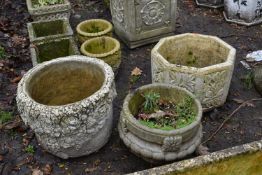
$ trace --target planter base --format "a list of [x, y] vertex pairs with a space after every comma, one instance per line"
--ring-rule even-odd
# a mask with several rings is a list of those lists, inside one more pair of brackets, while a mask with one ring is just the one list
[[220, 8], [224, 6], [223, 4], [217, 5], [207, 4], [201, 3], [197, 0], [196, 0], [196, 4], [199, 6], [201, 6], [211, 8], [216, 8], [214, 9], [219, 8]]
[[202, 124], [200, 127], [197, 132], [197, 133], [194, 138], [187, 142], [182, 144], [178, 152], [164, 152], [162, 149], [161, 145], [153, 144], [155, 143], [146, 142], [146, 141], [139, 138], [130, 132], [126, 132], [126, 128], [123, 128], [121, 124], [119, 124], [118, 127], [120, 137], [124, 142], [127, 147], [131, 149], [132, 152], [139, 157], [140, 157], [149, 162], [154, 163], [155, 163], [159, 161], [171, 161], [182, 158], [190, 154], [192, 154], [199, 145], [201, 143], [202, 135]]
[[245, 20], [237, 19], [229, 19], [226, 14], [227, 13], [223, 12], [224, 17], [227, 22], [235, 23], [238, 24], [248, 26], [256, 25], [262, 23], [262, 18], [260, 19], [254, 20], [254, 21], [249, 23], [244, 21]]
[[134, 41], [130, 41], [120, 34], [122, 33], [117, 31], [119, 30], [115, 29], [116, 34], [117, 34], [122, 41], [131, 49], [132, 49], [145, 45], [153, 43], [158, 42], [161, 38], [171, 36], [175, 34], [172, 32], [160, 35], [153, 37], [140, 40]]

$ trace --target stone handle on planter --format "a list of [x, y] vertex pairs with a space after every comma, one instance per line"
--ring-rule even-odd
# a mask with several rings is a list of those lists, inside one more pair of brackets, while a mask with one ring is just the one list
[[176, 136], [172, 137], [166, 137], [163, 141], [162, 150], [165, 152], [174, 152], [180, 149], [180, 147], [182, 143], [182, 136]]

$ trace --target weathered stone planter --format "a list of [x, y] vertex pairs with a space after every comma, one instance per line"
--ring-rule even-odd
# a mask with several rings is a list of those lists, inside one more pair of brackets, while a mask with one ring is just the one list
[[58, 19], [54, 20], [50, 20], [33, 22], [27, 24], [28, 28], [29, 38], [31, 43], [41, 42], [41, 41], [59, 38], [61, 38], [74, 35], [73, 34], [73, 32], [68, 20], [69, 19]]
[[262, 172], [261, 160], [262, 158], [262, 140], [259, 141], [243, 145], [216, 152], [203, 156], [187, 160], [182, 161], [159, 167], [139, 172], [135, 172], [135, 173], [131, 175], [150, 175], [152, 174], [163, 175], [212, 175], [260, 175]]
[[113, 27], [111, 23], [105, 20], [101, 19], [90, 19], [92, 20], [87, 20], [82, 22], [79, 24], [78, 24], [76, 29], [79, 41], [82, 43], [89, 39], [96, 37], [105, 36], [112, 36], [112, 33]]
[[18, 109], [25, 124], [29, 125], [35, 133], [39, 143], [49, 152], [59, 157], [64, 159], [86, 155], [98, 150], [108, 141], [111, 131], [113, 118], [112, 111], [112, 102], [116, 94], [114, 82], [114, 75], [112, 69], [102, 61], [96, 59], [83, 56], [70, 56], [65, 58], [61, 58], [40, 64], [35, 67], [25, 74], [18, 86], [17, 95], [17, 103]]
[[177, 4], [177, 0], [149, 0], [145, 1], [139, 0], [110, 0], [110, 7], [113, 21], [116, 34], [131, 48], [133, 48], [150, 43], [158, 41], [161, 38], [165, 36], [172, 35], [175, 28], [176, 18]]
[[240, 0], [225, 0], [225, 9], [224, 14], [225, 18], [228, 22], [232, 22], [248, 26], [258, 24], [262, 22], [262, 1], [260, 0], [244, 0], [246, 1]]
[[256, 88], [258, 92], [262, 95], [262, 66], [259, 66], [255, 68], [254, 75], [254, 83]]
[[224, 0], [196, 0], [197, 5], [211, 8], [218, 8], [223, 7], [224, 3]]
[[226, 100], [231, 81], [234, 66], [236, 51], [235, 49], [217, 37], [197, 34], [183, 34], [180, 35], [164, 38], [152, 49], [151, 56], [152, 78], [154, 83], [170, 83], [185, 88], [197, 96], [198, 99], [200, 100], [205, 111], [219, 106], [223, 105]]
[[69, 19], [70, 18], [71, 10], [71, 6], [69, 0], [64, 0], [64, 3], [62, 4], [51, 5], [39, 7], [37, 7], [38, 3], [38, 1], [36, 0], [26, 0], [28, 10], [34, 21], [43, 20], [48, 20], [61, 18], [65, 18]]
[[[176, 159], [181, 158], [194, 152], [196, 148], [200, 143], [202, 136], [202, 127], [201, 123], [202, 113], [202, 108], [199, 101], [189, 92], [183, 88], [165, 84], [151, 84], [142, 87], [138, 89], [133, 93], [129, 94], [125, 99], [119, 122], [118, 128], [120, 137], [128, 148], [137, 155], [140, 156], [146, 160], [163, 161], [171, 161]], [[174, 99], [177, 103], [181, 102], [184, 98], [188, 97], [192, 97], [194, 100], [194, 109], [197, 115], [195, 121], [189, 125], [183, 128], [166, 131], [158, 129], [153, 129], [143, 125], [139, 123], [137, 119], [134, 117], [137, 113], [139, 108], [143, 103], [144, 99], [140, 94], [149, 91], [160, 93], [161, 97], [169, 99]]]
[[121, 62], [121, 58], [120, 43], [115, 39], [111, 37], [98, 37], [86, 41], [82, 44], [81, 49], [82, 54], [83, 54], [90, 57], [94, 57], [100, 59], [104, 61], [112, 67], [116, 75], [117, 72]]
[[44, 41], [38, 42], [31, 46], [30, 50], [32, 62], [34, 66], [45, 61], [49, 61], [56, 58], [68, 56], [73, 55], [78, 55], [80, 54], [76, 44], [73, 38], [71, 37], [68, 37], [64, 38], [60, 38]]

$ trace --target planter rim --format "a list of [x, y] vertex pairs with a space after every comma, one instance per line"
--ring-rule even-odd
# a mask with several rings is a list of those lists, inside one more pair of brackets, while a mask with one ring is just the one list
[[[199, 100], [190, 92], [184, 88], [179, 87], [174, 85], [159, 83], [153, 83], [155, 84], [150, 84], [142, 86], [126, 96], [125, 101], [124, 99], [123, 109], [126, 110], [125, 115], [126, 116], [125, 119], [137, 126], [139, 128], [147, 132], [149, 132], [162, 135], [174, 135], [185, 132], [186, 131], [190, 129], [194, 128], [198, 125], [202, 118], [202, 114], [203, 112], [201, 104]], [[195, 104], [196, 104], [198, 111], [197, 115], [196, 116], [196, 120], [189, 125], [185, 126], [185, 127], [168, 131], [162, 130], [160, 129], [150, 128], [139, 123], [132, 114], [129, 108], [129, 102], [131, 99], [135, 94], [135, 93], [145, 89], [149, 89], [152, 87], [161, 87], [171, 89], [177, 89], [177, 90], [185, 92], [185, 94], [193, 98]]]
[[[114, 81], [114, 74], [112, 68], [107, 64], [103, 61], [95, 58], [92, 58], [84, 56], [77, 55], [73, 55], [71, 56], [63, 57], [41, 63], [37, 65], [30, 70], [25, 74], [21, 80], [18, 85], [18, 91], [20, 90], [24, 92], [25, 95], [24, 98], [30, 99], [26, 101], [30, 101], [32, 102], [34, 106], [39, 106], [40, 109], [60, 110], [62, 111], [66, 106], [66, 108], [79, 109], [79, 106], [86, 106], [83, 104], [91, 104], [100, 99], [96, 98], [99, 96], [99, 98], [110, 92], [110, 89], [111, 85]], [[57, 65], [62, 64], [67, 62], [73, 62], [86, 63], [93, 64], [99, 67], [103, 72], [105, 77], [104, 76], [104, 81], [102, 85], [96, 92], [89, 96], [79, 101], [63, 105], [54, 106], [50, 105], [45, 105], [35, 101], [29, 94], [29, 93], [26, 87], [26, 83], [28, 83], [32, 78], [37, 73], [43, 69], [48, 67], [52, 65]]]
[[[68, 19], [66, 18], [63, 18], [59, 19], [51, 19], [47, 20], [35, 21], [27, 23], [28, 32], [29, 36], [30, 42], [34, 42], [44, 40], [46, 39], [47, 40], [51, 38], [60, 38], [69, 36], [73, 35], [73, 31], [71, 27]], [[66, 28], [66, 33], [62, 34], [58, 34], [52, 35], [47, 36], [35, 37], [35, 33], [33, 28], [33, 24], [37, 24], [50, 22], [54, 22], [55, 21], [63, 21], [64, 24], [67, 25]]]
[[[118, 51], [120, 48], [120, 42], [114, 38], [106, 36], [102, 36], [100, 37], [91, 38], [91, 39], [85, 41], [81, 46], [80, 51], [85, 55], [90, 57], [101, 58], [111, 55]], [[85, 48], [90, 42], [101, 39], [104, 38], [107, 40], [110, 40], [114, 42], [116, 46], [110, 51], [105, 53], [97, 54], [93, 54], [85, 50]]]
[[[86, 36], [90, 36], [92, 37], [104, 35], [107, 33], [112, 31], [113, 30], [113, 26], [112, 25], [109, 21], [102, 19], [89, 19], [91, 20], [87, 20], [83, 21], [77, 25], [76, 29], [77, 33], [79, 33], [81, 35]], [[104, 30], [100, 32], [95, 33], [91, 33], [85, 32], [80, 29], [82, 25], [90, 23], [93, 22], [105, 23], [108, 27]]]
[[[203, 73], [204, 75], [206, 71], [210, 71], [212, 68], [215, 72], [216, 71], [219, 69], [223, 70], [224, 68], [231, 65], [231, 63], [235, 61], [236, 49], [221, 39], [215, 36], [199, 34], [195, 33], [184, 33], [186, 34], [181, 34], [168, 37], [162, 38], [152, 50], [151, 53], [151, 55], [157, 55], [159, 59], [161, 59], [165, 65], [176, 70], [178, 67], [180, 71], [187, 73], [196, 73], [196, 70], [199, 74]], [[228, 52], [227, 58], [224, 62], [208, 66], [200, 68], [198, 68], [190, 66], [179, 65], [171, 63], [164, 58], [158, 51], [158, 50], [163, 43], [167, 40], [177, 39], [185, 37], [186, 36], [195, 37], [199, 37], [207, 39], [210, 38], [214, 40], [219, 43], [223, 44], [225, 47], [229, 49], [229, 54]]]
[[64, 3], [60, 4], [50, 5], [39, 7], [33, 7], [32, 2], [32, 0], [26, 0], [27, 6], [29, 13], [35, 15], [33, 14], [37, 14], [40, 15], [37, 12], [40, 10], [47, 10], [49, 11], [50, 10], [50, 11], [50, 12], [44, 12], [40, 14], [47, 14], [59, 11], [59, 12], [62, 11], [66, 11], [65, 9], [63, 10], [51, 10], [50, 9], [55, 6], [56, 7], [65, 7], [66, 5], [67, 9], [67, 10], [71, 9], [71, 5], [69, 1], [70, 0], [64, 0]]

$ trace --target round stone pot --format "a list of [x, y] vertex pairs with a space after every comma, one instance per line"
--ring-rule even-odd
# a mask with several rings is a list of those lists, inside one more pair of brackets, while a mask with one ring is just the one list
[[78, 24], [76, 29], [78, 38], [81, 43], [85, 42], [85, 41], [95, 37], [106, 36], [112, 36], [112, 32], [113, 28], [112, 24], [108, 21], [101, 19], [90, 19], [92, 20], [87, 20], [82, 22]]
[[197, 5], [200, 6], [212, 8], [218, 8], [223, 7], [224, 3], [224, 0], [196, 0]]
[[84, 42], [81, 47], [81, 53], [85, 55], [90, 57], [94, 57], [100, 59], [104, 61], [112, 67], [116, 75], [121, 62], [121, 54], [120, 45], [119, 41], [111, 37], [97, 37], [92, 39], [91, 39]]
[[112, 103], [116, 94], [114, 82], [114, 75], [112, 69], [102, 61], [96, 59], [83, 56], [68, 56], [39, 64], [26, 73], [18, 85], [17, 96], [17, 103], [18, 109], [24, 122], [32, 128], [41, 146], [49, 152], [61, 158], [66, 159], [72, 157], [77, 157], [91, 154], [101, 148], [108, 140], [111, 133], [113, 116], [112, 111]]
[[161, 39], [159, 43], [154, 47], [151, 53], [151, 58], [152, 78], [154, 83], [167, 83], [179, 86], [185, 88], [194, 94], [200, 101], [205, 111], [221, 106], [225, 103], [228, 93], [233, 72], [236, 52], [235, 49], [220, 39], [216, 37], [206, 35], [194, 34], [181, 34], [183, 35], [178, 35]]
[[261, 0], [223, 0], [225, 1], [224, 4], [225, 8], [224, 9], [224, 16], [226, 20], [226, 21], [240, 24], [244, 25], [249, 26], [261, 23], [262, 21], [262, 4]]
[[261, 65], [257, 67], [256, 67], [254, 71], [254, 82], [256, 90], [262, 95], [262, 65]]
[[[124, 101], [123, 107], [120, 118], [118, 128], [120, 137], [128, 148], [130, 148], [132, 152], [148, 161], [170, 161], [184, 157], [194, 152], [197, 146], [200, 144], [202, 136], [202, 127], [201, 123], [202, 113], [202, 108], [200, 102], [190, 92], [183, 88], [177, 87], [172, 85], [162, 84], [152, 84], [144, 86], [137, 89], [134, 93], [128, 94]], [[194, 100], [193, 108], [197, 115], [196, 120], [189, 125], [183, 128], [166, 131], [158, 129], [153, 129], [143, 125], [134, 117], [137, 113], [140, 106], [144, 103], [144, 98], [140, 95], [150, 91], [159, 93], [161, 97], [174, 100], [177, 103], [181, 102], [184, 98], [188, 97], [192, 97]]]

